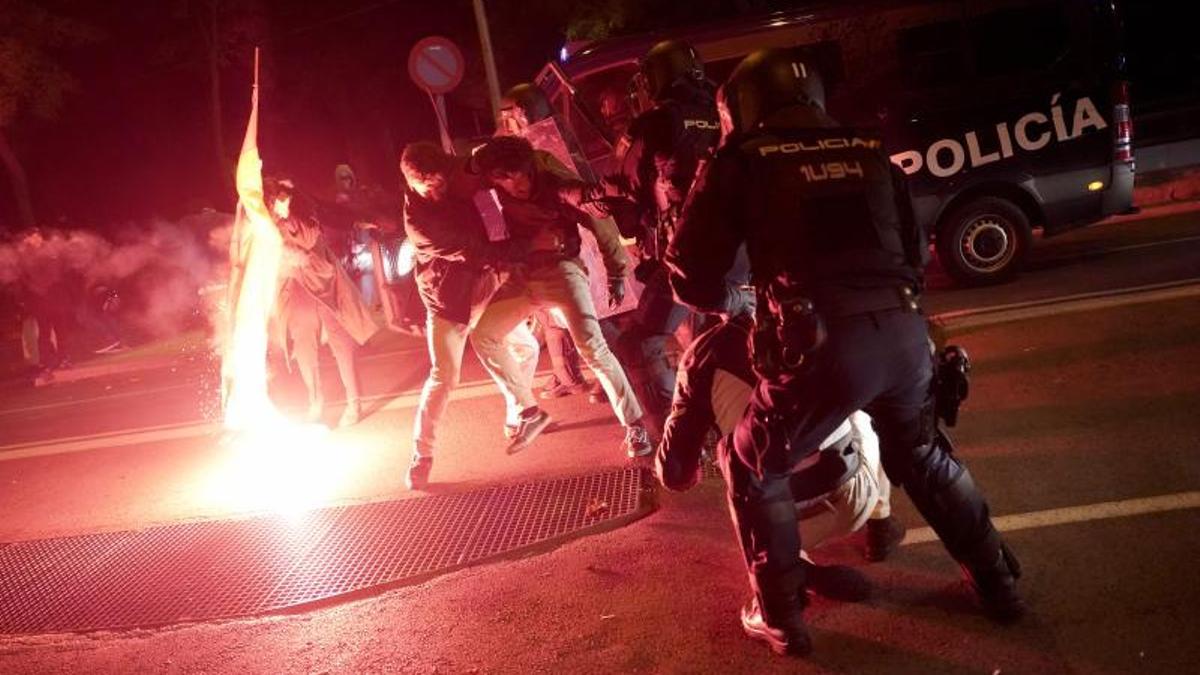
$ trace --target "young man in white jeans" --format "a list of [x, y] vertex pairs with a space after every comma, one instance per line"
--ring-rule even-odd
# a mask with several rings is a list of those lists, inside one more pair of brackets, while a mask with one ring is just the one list
[[482, 176], [498, 189], [507, 225], [515, 236], [539, 239], [552, 237], [557, 250], [531, 252], [522, 269], [515, 272], [493, 298], [471, 337], [477, 352], [501, 388], [510, 392], [520, 404], [534, 411], [512, 440], [508, 450], [515, 453], [528, 445], [540, 429], [534, 426], [549, 416], [537, 406], [531, 382], [521, 376], [504, 343], [504, 336], [541, 307], [560, 311], [582, 359], [594, 373], [604, 389], [621, 424], [626, 428], [623, 450], [631, 458], [648, 456], [653, 450], [643, 420], [643, 411], [624, 371], [602, 335], [589, 287], [588, 273], [579, 257], [581, 241], [579, 225], [591, 228], [605, 256], [609, 282], [610, 302], [620, 302], [624, 295], [624, 253], [612, 221], [598, 221], [569, 203], [570, 195], [583, 187], [564, 170], [555, 170], [553, 158], [536, 152], [526, 139], [515, 137], [498, 137], [491, 140], [476, 153], [475, 160]]

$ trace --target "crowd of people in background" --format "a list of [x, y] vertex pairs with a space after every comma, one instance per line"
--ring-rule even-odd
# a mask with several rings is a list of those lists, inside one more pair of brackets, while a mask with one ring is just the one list
[[224, 222], [220, 215], [209, 212], [173, 223], [160, 222], [107, 236], [91, 230], [66, 226], [28, 228], [0, 242], [0, 302], [4, 303], [5, 329], [9, 335], [19, 334], [20, 356], [26, 374], [39, 384], [54, 380], [54, 372], [93, 355], [118, 353], [143, 340], [166, 337], [204, 324], [196, 291], [211, 278], [216, 260], [204, 242], [208, 230]]

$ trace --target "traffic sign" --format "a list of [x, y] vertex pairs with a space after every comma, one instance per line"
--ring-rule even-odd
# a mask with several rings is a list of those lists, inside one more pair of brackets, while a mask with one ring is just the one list
[[431, 36], [422, 39], [415, 44], [409, 55], [408, 66], [410, 76], [417, 85], [433, 94], [444, 94], [454, 89], [461, 81], [464, 73], [465, 63], [461, 52], [455, 44], [446, 38], [438, 36]]

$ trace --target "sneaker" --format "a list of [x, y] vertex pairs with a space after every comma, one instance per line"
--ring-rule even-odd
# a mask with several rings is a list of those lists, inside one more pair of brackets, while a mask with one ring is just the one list
[[607, 404], [609, 400], [605, 391], [599, 381], [594, 383], [589, 390], [589, 401], [594, 404]]
[[415, 490], [423, 490], [428, 484], [433, 462], [433, 457], [426, 457], [414, 456], [406, 474], [405, 481], [405, 485], [410, 491]]
[[519, 430], [519, 425], [511, 425], [506, 423], [503, 428], [503, 434], [505, 438], [510, 440], [515, 437]]
[[587, 390], [586, 383], [579, 383], [571, 384], [563, 382], [556, 377], [552, 375], [547, 381], [539, 390], [539, 397], [543, 399], [551, 399], [569, 396]]
[[899, 545], [904, 539], [907, 527], [894, 516], [880, 519], [870, 519], [867, 523], [865, 559], [871, 562], [877, 562], [885, 560]]
[[531, 412], [523, 413], [518, 423], [517, 429], [510, 443], [505, 450], [507, 454], [514, 454], [522, 450], [532, 443], [540, 433], [546, 429], [551, 422], [551, 417], [547, 412], [539, 408], [533, 408]]
[[863, 602], [870, 597], [872, 589], [870, 582], [865, 576], [853, 568], [845, 565], [818, 565], [805, 561], [806, 568], [807, 590], [832, 600], [844, 602]]
[[648, 432], [644, 425], [638, 423], [634, 423], [627, 427], [625, 436], [622, 447], [628, 457], [632, 459], [649, 456], [654, 450], [653, 446], [650, 441]]
[[790, 627], [772, 625], [768, 622], [759, 605], [757, 597], [753, 597], [740, 611], [740, 621], [746, 635], [752, 638], [766, 641], [774, 652], [781, 655], [805, 656], [812, 652], [811, 640], [797, 610]]

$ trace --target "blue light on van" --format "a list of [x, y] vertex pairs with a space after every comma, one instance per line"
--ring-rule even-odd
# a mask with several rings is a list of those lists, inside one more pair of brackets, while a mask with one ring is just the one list
[[559, 58], [560, 62], [565, 63], [568, 61], [570, 55], [567, 46], [564, 44], [560, 49]]

